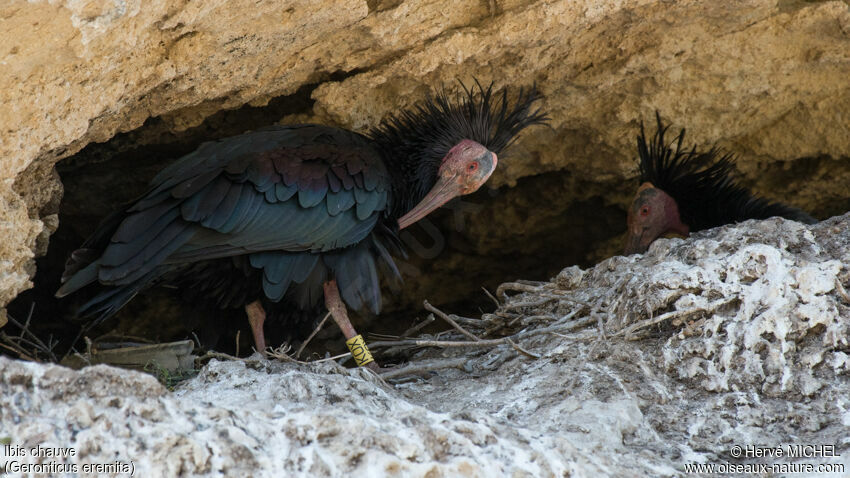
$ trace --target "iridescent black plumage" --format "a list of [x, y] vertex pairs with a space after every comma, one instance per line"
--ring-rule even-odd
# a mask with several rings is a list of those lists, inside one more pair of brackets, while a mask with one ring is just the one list
[[724, 154], [715, 146], [705, 152], [697, 151], [695, 147], [683, 149], [685, 129], [681, 130], [676, 139], [669, 143], [665, 141], [665, 134], [670, 125], [665, 126], [656, 112], [657, 128], [655, 135], [648, 141], [642, 124], [637, 143], [640, 160], [640, 183], [648, 182], [671, 196], [677, 203], [682, 222], [690, 227], [691, 232], [750, 219], [762, 219], [778, 216], [810, 224], [818, 221], [806, 213], [796, 208], [755, 196], [747, 189], [737, 183], [732, 176], [734, 172], [734, 156], [728, 153]]
[[323, 283], [334, 279], [344, 302], [355, 310], [368, 309], [377, 314], [382, 306], [376, 270], [382, 266], [398, 274], [389, 252], [398, 249], [398, 217], [420, 201], [435, 182], [441, 159], [460, 140], [469, 139], [500, 153], [524, 127], [545, 121], [544, 115], [530, 109], [541, 96], [534, 90], [521, 93], [512, 108], [505, 93], [494, 101], [492, 86], [484, 88], [477, 84], [458, 99], [443, 93], [389, 119], [365, 136], [338, 128], [318, 125], [276, 126], [201, 145], [197, 150], [177, 160], [153, 179], [149, 192], [106, 219], [88, 240], [69, 258], [58, 297], [86, 288], [94, 295], [79, 311], [97, 323], [111, 316], [142, 290], [157, 284], [169, 284], [189, 291], [189, 295], [222, 308], [235, 308], [260, 299], [268, 310], [309, 309], [321, 302]]

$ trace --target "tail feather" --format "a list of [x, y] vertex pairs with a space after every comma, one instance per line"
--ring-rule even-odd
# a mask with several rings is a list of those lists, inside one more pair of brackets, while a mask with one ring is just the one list
[[77, 311], [77, 316], [81, 318], [93, 319], [86, 327], [86, 330], [101, 323], [111, 317], [141, 291], [148, 287], [157, 278], [161, 275], [161, 271], [155, 270], [150, 272], [138, 280], [129, 284], [112, 286], [99, 284], [100, 288], [96, 295], [81, 306]]
[[97, 262], [109, 243], [110, 238], [125, 216], [124, 210], [129, 205], [125, 205], [102, 220], [94, 232], [79, 248], [72, 252], [66, 263], [61, 279], [62, 286], [56, 293], [56, 297], [63, 297], [78, 290], [96, 280], [98, 272]]
[[[78, 263], [71, 266], [67, 266], [62, 278], [63, 285], [59, 288], [55, 294], [56, 298], [62, 298], [76, 291], [97, 280], [99, 266], [97, 262], [92, 262], [84, 267], [80, 268]], [[69, 262], [74, 259], [73, 253]], [[76, 270], [70, 271], [73, 266]]]

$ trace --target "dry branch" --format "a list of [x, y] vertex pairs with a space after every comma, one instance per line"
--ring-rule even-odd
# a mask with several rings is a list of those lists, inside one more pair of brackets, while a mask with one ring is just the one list
[[476, 342], [481, 341], [481, 339], [467, 331], [462, 327], [454, 320], [449, 316], [430, 304], [426, 299], [424, 302], [424, 307], [431, 312], [435, 314], [441, 318], [448, 323], [462, 334]]
[[420, 323], [415, 325], [403, 333], [400, 337], [401, 339], [408, 337], [413, 334], [417, 332], [426, 326], [430, 324], [436, 320], [433, 315], [429, 315], [427, 318]]
[[384, 379], [389, 379], [412, 375], [416, 375], [429, 372], [436, 370], [450, 368], [459, 368], [464, 366], [467, 362], [467, 358], [452, 358], [439, 360], [425, 361], [394, 369], [387, 370], [386, 372], [381, 372], [379, 376]]
[[540, 291], [541, 287], [540, 285], [533, 285], [521, 282], [510, 282], [502, 284], [497, 288], [496, 295], [504, 300], [506, 299], [505, 291], [514, 291], [535, 293]]
[[514, 342], [509, 338], [505, 338], [505, 341], [510, 345], [516, 350], [522, 354], [530, 358], [537, 359], [541, 358], [541, 356], [537, 354], [532, 353], [524, 349]]
[[496, 307], [500, 307], [500, 303], [498, 299], [484, 287], [482, 287], [482, 289], [487, 296], [495, 303]]
[[33, 361], [42, 361], [39, 356], [53, 363], [58, 363], [58, 360], [52, 349], [58, 344], [51, 336], [46, 344], [36, 335], [29, 329], [33, 315], [35, 304], [32, 302], [26, 321], [22, 324], [8, 314], [6, 317], [7, 321], [20, 329], [19, 336], [10, 336], [4, 332], [0, 332], [0, 340], [7, 346], [3, 347], [13, 351], [23, 359]]
[[836, 289], [841, 298], [843, 299], [846, 304], [850, 305], [850, 296], [847, 292], [840, 280], [837, 277], [835, 281], [836, 285]]
[[638, 331], [669, 320], [676, 319], [684, 319], [701, 312], [709, 314], [714, 312], [718, 308], [739, 299], [734, 298], [720, 300], [709, 304], [705, 307], [696, 307], [691, 309], [671, 311], [664, 314], [635, 323], [628, 327], [618, 331], [612, 336], [624, 336], [628, 340], [635, 340], [639, 338], [632, 335]]
[[322, 328], [328, 319], [332, 315], [329, 311], [307, 338], [301, 345], [297, 351], [295, 355], [296, 359], [300, 357], [302, 352], [309, 343]]

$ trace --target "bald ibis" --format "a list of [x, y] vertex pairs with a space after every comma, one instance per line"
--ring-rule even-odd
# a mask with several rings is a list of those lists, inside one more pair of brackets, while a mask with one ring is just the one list
[[498, 156], [524, 128], [548, 120], [534, 104], [542, 98], [536, 89], [520, 90], [514, 102], [508, 99], [507, 90], [494, 94], [492, 84], [487, 88], [477, 84], [452, 95], [444, 91], [384, 120], [365, 135], [334, 127], [309, 124], [271, 127], [204, 144], [158, 173], [146, 194], [107, 217], [67, 262], [57, 298], [87, 288], [93, 296], [77, 312], [94, 325], [112, 316], [139, 292], [158, 284], [182, 287], [223, 308], [242, 307], [246, 311], [258, 352], [267, 349], [263, 327], [267, 310], [281, 305], [307, 311], [320, 307], [321, 299], [343, 332], [353, 354], [357, 351], [358, 364], [377, 368], [363, 342], [350, 323], [346, 307], [378, 313], [382, 305], [376, 267], [381, 265], [398, 275], [389, 250], [399, 250], [398, 230], [408, 227], [453, 198], [477, 191], [497, 168]]
[[657, 129], [653, 138], [647, 140], [643, 125], [637, 140], [640, 165], [640, 186], [628, 211], [628, 230], [625, 253], [629, 254], [645, 252], [653, 241], [664, 235], [686, 236], [692, 232], [751, 219], [762, 219], [777, 216], [809, 224], [818, 222], [802, 210], [758, 197], [737, 183], [731, 176], [734, 170], [734, 158], [732, 154], [723, 154], [715, 146], [705, 152], [683, 148], [685, 129], [672, 142], [667, 143], [664, 136], [669, 126], [664, 126], [660, 117], [656, 112]]

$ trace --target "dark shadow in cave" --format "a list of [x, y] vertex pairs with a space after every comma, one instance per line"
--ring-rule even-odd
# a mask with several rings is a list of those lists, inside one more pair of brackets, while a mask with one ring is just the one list
[[[483, 190], [431, 215], [429, 223], [412, 227], [408, 241], [434, 245], [437, 239], [442, 244], [431, 253], [418, 254], [415, 249], [401, 265], [406, 281], [399, 291], [384, 286], [384, 313], [378, 318], [354, 318], [368, 333], [399, 334], [425, 315], [421, 306], [423, 298], [452, 313], [473, 316], [495, 308], [480, 287], [494, 290], [502, 282], [518, 279], [547, 280], [564, 267], [575, 264], [587, 267], [600, 258], [600, 244], [624, 232], [625, 214], [619, 207], [608, 205], [599, 197], [577, 202], [563, 199], [575, 196], [564, 189], [580, 187], [567, 171], [522, 178], [515, 187]], [[139, 129], [117, 135], [105, 143], [92, 144], [56, 165], [66, 191], [60, 206], [60, 226], [50, 241], [47, 255], [38, 260], [34, 288], [21, 294], [8, 308], [11, 317], [25, 318], [34, 304], [32, 330], [40, 336], [52, 335], [60, 341], [57, 351], [63, 354], [80, 327], [70, 320], [81, 300], [58, 300], [53, 297], [67, 257], [110, 211], [144, 193], [151, 178], [173, 160], [196, 149], [203, 142], [229, 136], [276, 123], [284, 116], [311, 112], [313, 102], [309, 97], [315, 85], [308, 85], [292, 95], [275, 98], [266, 107], [246, 107], [216, 113], [197, 127], [178, 133], [171, 132], [161, 118], [151, 118]], [[137, 296], [114, 317], [90, 332], [92, 339], [107, 334], [117, 340], [164, 342], [195, 337], [193, 329], [204, 346], [235, 355], [237, 348], [243, 356], [251, 352], [251, 334], [243, 311], [200, 310], [183, 302], [175, 291], [157, 287]], [[320, 354], [341, 352], [343, 347], [337, 328], [331, 323], [311, 344], [312, 351]], [[280, 343], [287, 335], [287, 331], [267, 330], [270, 345]], [[595, 185], [592, 190], [628, 189], [629, 185]], [[445, 324], [436, 323], [430, 331], [445, 330]]]

